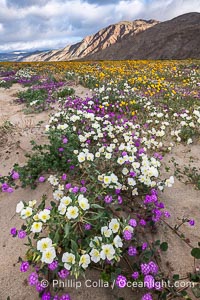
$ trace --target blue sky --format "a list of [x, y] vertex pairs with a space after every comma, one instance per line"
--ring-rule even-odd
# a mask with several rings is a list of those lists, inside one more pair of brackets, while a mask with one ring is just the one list
[[0, 0], [0, 52], [17, 50], [44, 49], [59, 48], [78, 41], [87, 35], [93, 34], [102, 28], [114, 23], [124, 20], [131, 21], [137, 19], [155, 19], [160, 21], [164, 21], [188, 12], [200, 12], [200, 0], [66, 0]]

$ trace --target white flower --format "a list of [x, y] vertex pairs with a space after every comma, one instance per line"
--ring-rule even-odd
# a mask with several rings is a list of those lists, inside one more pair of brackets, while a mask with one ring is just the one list
[[57, 183], [59, 183], [57, 178], [55, 176], [51, 175], [50, 175], [48, 179], [48, 181], [49, 181], [51, 185], [55, 186], [59, 184]]
[[118, 234], [117, 237], [116, 235], [113, 241], [114, 244], [116, 248], [120, 248], [124, 246], [123, 245], [122, 240]]
[[28, 207], [26, 208], [21, 210], [21, 218], [24, 219], [25, 219], [31, 216], [32, 214], [32, 208]]
[[46, 221], [50, 219], [50, 210], [46, 209], [42, 210], [44, 211], [39, 212], [38, 217], [38, 218], [44, 222], [45, 224], [46, 222]]
[[37, 202], [36, 200], [31, 200], [33, 201], [29, 201], [29, 207], [32, 207], [30, 208], [34, 207]]
[[85, 197], [80, 197], [78, 200], [79, 205], [84, 211], [89, 209], [90, 207], [89, 202], [88, 204], [88, 199], [84, 198]]
[[62, 198], [64, 194], [63, 191], [59, 190], [56, 190], [53, 194], [54, 199], [58, 201]]
[[68, 270], [72, 269], [71, 268], [71, 265], [75, 264], [75, 255], [71, 253], [67, 252], [65, 252], [62, 257], [62, 262], [64, 263], [64, 267]]
[[123, 229], [123, 231], [127, 230], [131, 232], [132, 234], [134, 230], [133, 227], [132, 227], [128, 225]]
[[80, 152], [78, 156], [78, 161], [80, 162], [84, 162], [86, 157], [85, 153], [81, 152]]
[[101, 229], [101, 234], [105, 236], [106, 237], [110, 237], [112, 234], [112, 230], [107, 227], [108, 226], [103, 226]]
[[62, 201], [60, 202], [66, 206], [68, 206], [72, 201], [72, 200], [69, 196], [65, 196], [59, 201]]
[[165, 185], [168, 187], [172, 187], [172, 186], [174, 183], [174, 177], [173, 176], [169, 176], [171, 177], [165, 181]]
[[190, 137], [187, 141], [187, 143], [188, 145], [193, 143], [193, 141]]
[[34, 222], [32, 225], [31, 230], [33, 233], [37, 233], [41, 232], [42, 228], [42, 222]]
[[22, 201], [21, 201], [17, 204], [16, 209], [16, 213], [20, 213], [24, 207], [24, 205]]
[[119, 223], [117, 219], [112, 219], [109, 224], [109, 228], [114, 232], [112, 233], [117, 233], [119, 229], [120, 224]]
[[61, 215], [64, 215], [66, 212], [66, 205], [62, 203], [60, 203], [58, 207], [58, 210]]
[[92, 161], [94, 160], [94, 155], [92, 153], [88, 153], [87, 156], [87, 160]]
[[109, 176], [104, 176], [104, 180], [103, 178], [104, 182], [104, 184], [110, 184], [111, 180], [111, 177]]
[[51, 248], [48, 248], [43, 251], [41, 261], [44, 262], [48, 264], [52, 263], [53, 261], [56, 256], [56, 252], [54, 247], [49, 247]]
[[87, 254], [85, 254], [80, 257], [79, 266], [82, 266], [82, 268], [86, 269], [90, 263], [91, 261], [90, 260], [90, 256]]
[[128, 184], [131, 186], [135, 186], [136, 185], [136, 181], [132, 178], [129, 177], [128, 180]]
[[101, 257], [100, 256], [100, 252], [96, 249], [92, 249], [91, 253], [90, 251], [91, 260], [96, 263], [99, 262]]
[[37, 242], [37, 250], [40, 250], [38, 251], [43, 252], [47, 249], [52, 247], [52, 240], [49, 238], [43, 238]]
[[99, 246], [102, 240], [102, 237], [95, 236], [93, 239], [93, 240], [90, 241], [89, 245], [91, 248], [94, 247]]
[[127, 175], [129, 172], [130, 171], [126, 168], [124, 168], [123, 167], [122, 172], [123, 175]]
[[78, 208], [75, 206], [70, 206], [67, 208], [67, 212], [66, 215], [68, 219], [76, 219], [78, 217], [79, 213], [78, 212]]
[[115, 251], [113, 246], [110, 244], [105, 244], [107, 245], [102, 245], [102, 251], [100, 253], [101, 258], [104, 260], [106, 259], [111, 260], [114, 258]]

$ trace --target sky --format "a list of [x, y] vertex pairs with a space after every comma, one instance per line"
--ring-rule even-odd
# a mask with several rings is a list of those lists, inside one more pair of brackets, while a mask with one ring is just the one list
[[85, 36], [90, 35], [107, 26], [124, 20], [131, 21], [138, 19], [155, 19], [161, 21], [168, 20], [182, 14], [190, 12], [200, 12], [200, 0], [0, 0], [0, 52], [5, 52], [17, 50], [25, 50], [57, 49], [81, 41]]

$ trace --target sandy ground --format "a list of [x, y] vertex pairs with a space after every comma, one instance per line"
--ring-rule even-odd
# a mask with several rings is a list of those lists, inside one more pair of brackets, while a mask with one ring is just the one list
[[[11, 300], [35, 300], [39, 299], [34, 289], [28, 286], [26, 282], [27, 274], [20, 273], [19, 269], [20, 265], [17, 263], [18, 257], [24, 253], [23, 241], [12, 238], [9, 233], [11, 227], [20, 227], [20, 222], [15, 213], [16, 204], [21, 200], [25, 200], [40, 199], [41, 195], [50, 193], [48, 183], [43, 183], [35, 190], [18, 188], [13, 194], [8, 194], [0, 193], [0, 226], [1, 230], [0, 245], [0, 300], [6, 300], [9, 295]], [[45, 136], [43, 133], [44, 126], [48, 123], [49, 112], [44, 112], [39, 114], [25, 115], [23, 112], [23, 105], [18, 105], [13, 102], [16, 92], [23, 89], [20, 85], [15, 84], [11, 88], [7, 90], [0, 88], [0, 126], [8, 119], [13, 125], [13, 129], [0, 135], [0, 173], [6, 175], [11, 169], [15, 161], [22, 165], [25, 160], [24, 154], [32, 149], [29, 141], [33, 139], [41, 143], [45, 143]], [[196, 223], [194, 229], [185, 224], [182, 229], [186, 236], [190, 238], [192, 244], [196, 245], [199, 240], [200, 224], [200, 192], [196, 190], [190, 185], [186, 185], [176, 180], [173, 188], [167, 189], [161, 196], [172, 216], [168, 223], [173, 226], [177, 221], [177, 217], [181, 218], [184, 216], [195, 219]], [[190, 254], [191, 249], [182, 241], [164, 224], [159, 231], [160, 232], [151, 238], [169, 242], [169, 249], [163, 256], [163, 269], [168, 273], [176, 274], [179, 273], [183, 276], [188, 272], [193, 270], [193, 260]], [[137, 294], [132, 292], [130, 287], [122, 290], [101, 287], [95, 288], [91, 288], [85, 287], [84, 279], [81, 282], [81, 288], [71, 288], [67, 289], [71, 296], [72, 300], [80, 300], [84, 299], [93, 300], [113, 300], [122, 297], [126, 300], [133, 299], [138, 300], [142, 298]], [[195, 157], [195, 165], [200, 166], [199, 154], [200, 152], [200, 146], [198, 142], [197, 144], [185, 147], [181, 145], [176, 147], [171, 154], [166, 156], [164, 160], [167, 164], [172, 155], [180, 164], [187, 163], [191, 155]], [[90, 91], [80, 86], [74, 86], [77, 95], [83, 98], [91, 95]], [[98, 280], [98, 271], [94, 270], [87, 273], [86, 278], [94, 281]], [[40, 125], [37, 124], [41, 121], [45, 122]], [[196, 299], [193, 295], [191, 299]]]

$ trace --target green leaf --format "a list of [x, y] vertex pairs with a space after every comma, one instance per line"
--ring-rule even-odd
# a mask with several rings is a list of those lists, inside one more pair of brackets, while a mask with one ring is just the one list
[[191, 252], [191, 254], [194, 258], [199, 259], [200, 259], [200, 248], [193, 248]]
[[105, 209], [103, 207], [97, 204], [92, 204], [91, 207], [94, 208]]
[[173, 278], [175, 281], [179, 280], [180, 277], [179, 274], [175, 274], [174, 273]]
[[66, 224], [64, 228], [64, 232], [65, 232], [64, 238], [65, 238], [69, 235], [70, 229], [71, 226], [68, 224]]
[[72, 249], [76, 254], [78, 247], [77, 243], [73, 240], [71, 240], [71, 247]]
[[196, 298], [200, 298], [200, 285], [196, 285], [196, 286], [191, 288], [193, 293]]
[[168, 249], [168, 243], [167, 242], [163, 242], [162, 244], [161, 242], [160, 249], [163, 251], [167, 251]]

